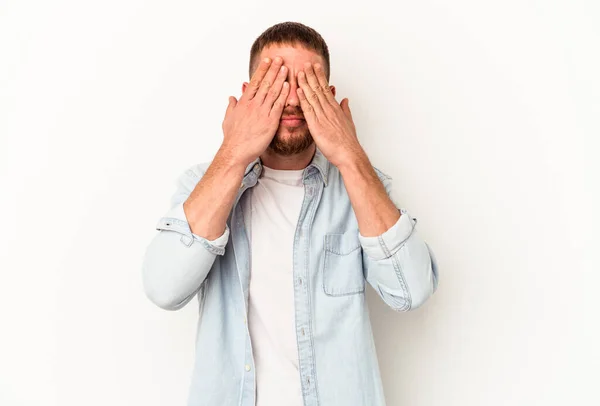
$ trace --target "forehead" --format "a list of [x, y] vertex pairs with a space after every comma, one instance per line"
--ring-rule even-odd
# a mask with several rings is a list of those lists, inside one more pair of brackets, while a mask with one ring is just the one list
[[260, 55], [260, 59], [268, 57], [272, 59], [277, 56], [282, 57], [285, 65], [299, 68], [303, 68], [303, 64], [307, 62], [324, 64], [323, 58], [319, 54], [312, 50], [307, 49], [300, 45], [272, 44], [263, 49]]

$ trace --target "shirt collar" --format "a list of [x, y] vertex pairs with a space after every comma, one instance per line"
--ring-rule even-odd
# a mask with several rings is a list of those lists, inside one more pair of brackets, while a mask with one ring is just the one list
[[[309, 168], [314, 167], [318, 170], [325, 186], [327, 186], [329, 167], [330, 164], [326, 157], [321, 152], [317, 146], [315, 152], [311, 161], [306, 168], [304, 177], [308, 173]], [[252, 171], [258, 177], [262, 171], [262, 161], [259, 156], [247, 166], [244, 175], [245, 179]]]

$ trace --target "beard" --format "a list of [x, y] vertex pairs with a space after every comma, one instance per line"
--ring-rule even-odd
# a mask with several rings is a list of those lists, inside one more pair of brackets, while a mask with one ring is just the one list
[[306, 121], [301, 127], [290, 128], [280, 125], [268, 148], [270, 150], [276, 154], [283, 156], [291, 156], [302, 152], [308, 149], [312, 145], [314, 141], [307, 127]]

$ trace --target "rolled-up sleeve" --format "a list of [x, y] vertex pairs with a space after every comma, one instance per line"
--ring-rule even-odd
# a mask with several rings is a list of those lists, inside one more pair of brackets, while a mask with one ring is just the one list
[[[366, 279], [384, 301], [388, 305], [396, 311], [406, 311], [418, 308], [436, 291], [438, 282], [438, 265], [433, 252], [425, 241], [420, 237], [416, 227], [417, 219], [412, 217], [406, 208], [401, 208], [395, 203], [401, 214], [397, 222], [379, 236], [373, 236], [365, 237], [359, 233], [359, 239], [363, 252], [363, 268]], [[391, 178], [386, 177], [382, 180], [390, 198], [394, 201], [391, 195]]]
[[227, 224], [222, 235], [212, 241], [192, 233], [183, 208], [183, 204], [201, 177], [197, 171], [190, 169], [178, 178], [177, 189], [171, 200], [171, 208], [158, 222], [155, 227], [158, 232], [154, 237], [147, 248], [144, 256], [142, 270], [144, 291], [149, 299], [158, 306], [167, 310], [178, 310], [188, 303], [198, 291], [205, 280], [217, 256], [224, 254], [230, 231]]
[[417, 218], [411, 218], [406, 209], [400, 209], [401, 215], [399, 219], [386, 231], [380, 235], [367, 237], [363, 236], [359, 233], [359, 240], [365, 253], [375, 260], [379, 260], [387, 258], [401, 247], [411, 235], [415, 229]]

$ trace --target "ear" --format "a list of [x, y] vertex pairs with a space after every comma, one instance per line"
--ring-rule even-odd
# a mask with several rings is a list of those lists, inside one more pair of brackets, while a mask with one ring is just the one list
[[242, 89], [242, 94], [245, 93], [246, 90], [249, 84], [248, 82], [243, 82]]
[[334, 97], [336, 96], [336, 90], [335, 86], [330, 86], [330, 89]]

